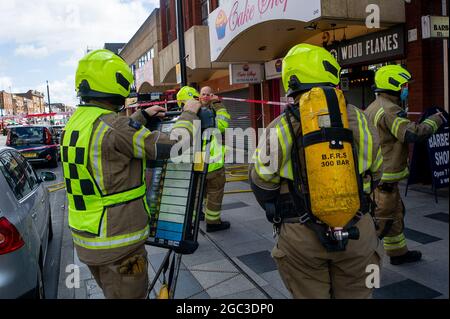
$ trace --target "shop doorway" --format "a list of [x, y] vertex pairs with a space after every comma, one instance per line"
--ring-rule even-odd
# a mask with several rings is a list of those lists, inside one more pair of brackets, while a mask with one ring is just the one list
[[373, 89], [374, 81], [374, 71], [370, 70], [363, 70], [359, 71], [354, 71], [350, 73], [345, 74], [341, 76], [341, 88], [346, 98], [348, 104], [352, 104], [356, 106], [361, 109], [365, 110], [375, 99], [375, 94]]

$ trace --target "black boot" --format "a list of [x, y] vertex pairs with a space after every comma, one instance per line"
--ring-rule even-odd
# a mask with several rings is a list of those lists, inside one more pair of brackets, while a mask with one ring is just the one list
[[400, 256], [390, 257], [390, 263], [393, 265], [400, 265], [406, 263], [412, 263], [421, 260], [422, 254], [420, 251], [409, 251], [405, 254]]
[[199, 216], [199, 220], [202, 221], [206, 220], [205, 219], [205, 213], [203, 212], [201, 212]]
[[226, 221], [221, 221], [221, 223], [217, 224], [208, 224], [207, 222], [206, 228], [206, 232], [211, 233], [209, 232], [214, 232], [229, 229], [230, 227], [230, 223]]

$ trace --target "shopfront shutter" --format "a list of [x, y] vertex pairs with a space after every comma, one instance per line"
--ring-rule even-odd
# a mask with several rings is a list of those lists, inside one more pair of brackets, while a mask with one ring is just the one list
[[[231, 115], [230, 128], [240, 128], [244, 130], [252, 126], [251, 115], [251, 104], [243, 102], [229, 101], [227, 100], [223, 102], [226, 107], [229, 114]], [[219, 94], [223, 97], [231, 98], [248, 99], [249, 97], [249, 89], [240, 90]], [[235, 143], [234, 148], [237, 145], [244, 145], [244, 148], [247, 152], [248, 148], [248, 142], [246, 138], [244, 142], [244, 136], [239, 136], [235, 139]]]

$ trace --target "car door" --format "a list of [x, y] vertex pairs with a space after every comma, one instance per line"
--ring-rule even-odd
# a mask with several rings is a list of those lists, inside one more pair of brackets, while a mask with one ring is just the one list
[[43, 251], [46, 252], [47, 239], [48, 224], [49, 216], [49, 199], [48, 193], [38, 178], [36, 173], [29, 163], [25, 159], [24, 157], [17, 152], [12, 152], [14, 156], [25, 173], [32, 193], [29, 199], [34, 201], [33, 205], [34, 209], [35, 218], [37, 231], [43, 245]]
[[10, 151], [5, 151], [0, 154], [0, 168], [8, 184], [11, 191], [6, 193], [15, 207], [13, 211], [9, 212], [14, 214], [15, 225], [19, 230], [26, 243], [26, 249], [29, 251], [30, 263], [33, 264], [37, 262], [39, 254], [40, 242], [40, 238], [37, 229], [36, 217], [33, 218], [33, 212], [35, 209], [35, 199], [24, 170]]

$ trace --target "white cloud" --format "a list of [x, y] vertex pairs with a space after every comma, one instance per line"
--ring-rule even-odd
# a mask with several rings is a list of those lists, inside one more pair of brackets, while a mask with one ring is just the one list
[[73, 51], [81, 48], [85, 50], [87, 46], [101, 46], [106, 42], [127, 42], [149, 15], [148, 4], [157, 5], [157, 0], [137, 0], [124, 2], [120, 0], [55, 0], [27, 1], [27, 7], [24, 11], [23, 0], [2, 0], [2, 10], [0, 10], [0, 42], [15, 42], [19, 45], [25, 45], [28, 49], [32, 46], [36, 48], [46, 48], [49, 54], [61, 51]]
[[[49, 81], [50, 99], [52, 103], [64, 103], [67, 105], [74, 106], [78, 104], [78, 100], [76, 96], [75, 87], [75, 80], [73, 75], [65, 77], [65, 79], [53, 81]], [[42, 83], [36, 88], [39, 92], [43, 92], [45, 95], [45, 101], [47, 102], [47, 83]]]
[[[73, 105], [77, 103], [74, 88], [74, 74], [78, 60], [85, 54], [87, 47], [94, 47], [101, 48], [107, 42], [127, 42], [133, 35], [150, 14], [152, 9], [159, 6], [159, 0], [52, 0], [26, 1], [26, 7], [23, 0], [0, 0], [0, 44], [16, 44], [15, 55], [20, 56], [26, 64], [26, 59], [47, 57], [57, 53], [67, 54], [67, 58], [60, 61], [54, 61], [54, 66], [65, 67], [67, 71], [67, 77], [50, 82], [52, 101]], [[12, 86], [13, 80], [8, 77], [0, 77], [0, 88]], [[36, 89], [46, 93], [46, 84], [37, 87]]]
[[9, 91], [12, 86], [12, 80], [11, 78], [6, 76], [1, 76], [0, 74], [0, 91], [2, 90]]
[[15, 49], [15, 55], [18, 56], [26, 57], [31, 58], [40, 58], [48, 56], [49, 53], [47, 48], [45, 47], [37, 47], [31, 44], [32, 45], [21, 45]]

